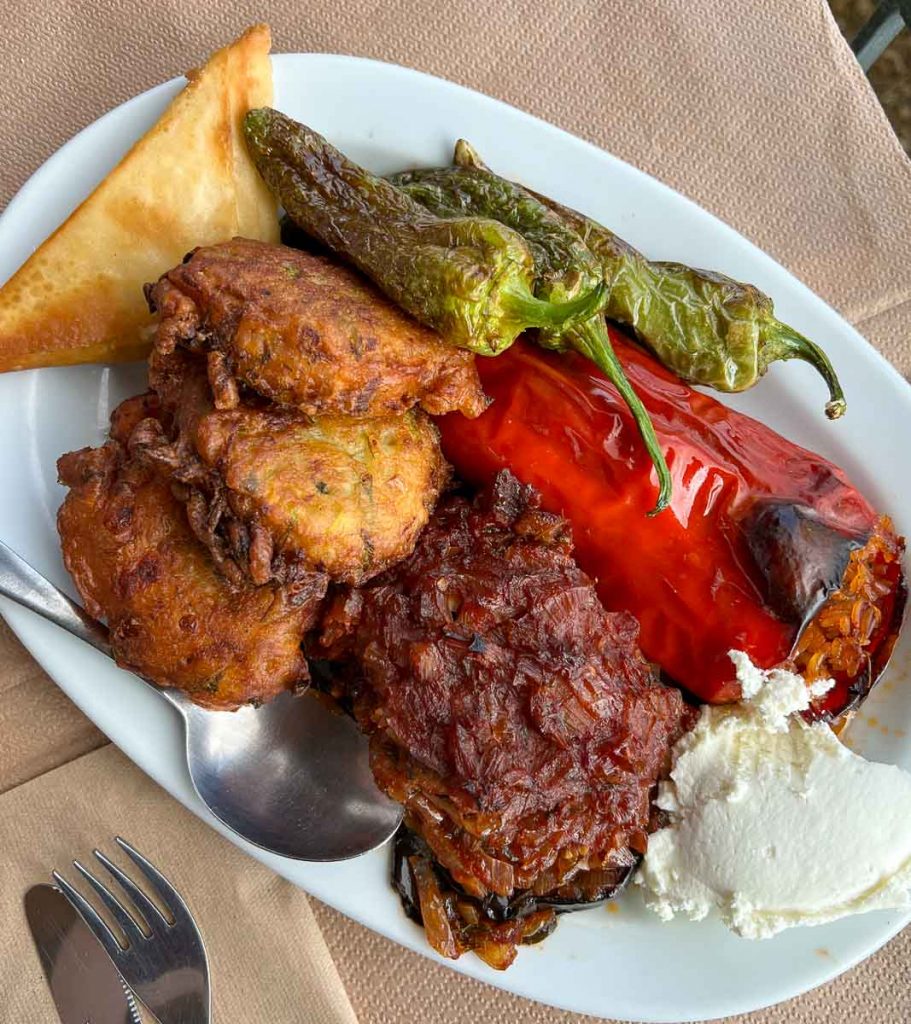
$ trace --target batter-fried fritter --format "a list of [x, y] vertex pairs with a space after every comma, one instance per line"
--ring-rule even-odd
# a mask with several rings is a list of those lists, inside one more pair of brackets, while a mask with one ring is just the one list
[[197, 447], [203, 461], [218, 472], [227, 490], [230, 510], [249, 527], [252, 523], [269, 534], [271, 551], [262, 552], [258, 573], [251, 552], [250, 569], [252, 577], [273, 575], [273, 558], [327, 572], [335, 580], [357, 582], [368, 578], [409, 554], [438, 497], [446, 474], [434, 426], [419, 412], [366, 420], [323, 417], [309, 422], [302, 418], [241, 408], [227, 412], [216, 412], [202, 419], [197, 432]]
[[[313, 623], [326, 586], [326, 577], [315, 575], [301, 581], [294, 592], [278, 587], [231, 586], [216, 570], [206, 550], [197, 542], [167, 480], [130, 460], [117, 440], [100, 447], [68, 453], [57, 462], [60, 480], [71, 488], [57, 516], [65, 564], [90, 615], [107, 621], [116, 661], [159, 685], [184, 689], [198, 704], [228, 710], [245, 703], [260, 703], [308, 680], [308, 669], [299, 648], [303, 635]], [[121, 407], [121, 424], [140, 410], [141, 398]]]
[[117, 406], [111, 414], [109, 436], [125, 446], [138, 425], [145, 420], [152, 418], [158, 419], [162, 416], [161, 399], [154, 391], [149, 391], [142, 394], [126, 399]]
[[210, 377], [218, 408], [230, 408], [238, 402], [237, 380], [273, 401], [311, 415], [375, 416], [401, 412], [419, 404], [432, 415], [458, 410], [471, 417], [486, 408], [472, 354], [446, 345], [437, 334], [411, 319], [356, 272], [320, 256], [277, 245], [236, 238], [227, 243], [201, 248], [147, 289], [150, 305], [160, 316], [156, 345], [166, 353], [179, 344], [208, 352]]
[[343, 689], [361, 726], [371, 734], [372, 766], [380, 787], [406, 806], [406, 825], [422, 839], [401, 856], [398, 883], [437, 951], [452, 958], [472, 948], [496, 967], [508, 966], [519, 943], [553, 926], [553, 906], [607, 896], [627, 877], [647, 843], [651, 792], [681, 728], [683, 705], [678, 691], [664, 687], [636, 647], [637, 625], [630, 615], [606, 613], [591, 582], [574, 563], [565, 521], [537, 509], [537, 496], [506, 473], [473, 505], [457, 497], [440, 504], [410, 558], [366, 586], [339, 596], [325, 616], [315, 655], [349, 659], [350, 680]]
[[449, 475], [440, 450], [436, 428], [420, 410], [376, 418], [310, 417], [244, 402], [229, 411], [213, 409], [202, 362], [189, 353], [175, 352], [167, 356], [157, 352], [150, 367], [150, 380], [159, 391], [167, 426], [150, 419], [139, 425], [130, 441], [132, 451], [155, 462], [186, 487], [187, 509], [194, 532], [210, 549], [221, 570], [234, 580], [246, 574], [254, 583], [294, 581], [299, 574], [322, 570], [338, 581], [360, 583], [409, 554]]

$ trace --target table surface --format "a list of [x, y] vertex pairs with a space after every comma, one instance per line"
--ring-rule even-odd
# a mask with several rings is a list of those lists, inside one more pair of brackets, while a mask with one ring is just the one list
[[[0, 207], [7, 202], [30, 173], [68, 137], [112, 106], [204, 59], [208, 52], [268, 13], [278, 51], [346, 52], [397, 62], [454, 80], [514, 104], [603, 146], [693, 198], [762, 246], [838, 308], [905, 373], [911, 372], [911, 232], [911, 168], [822, 0], [790, 5], [758, 5], [750, 0], [731, 0], [721, 8], [707, 0], [502, 2], [495, 6], [459, 0], [436, 6], [417, 0], [271, 3], [267, 10], [251, 3], [208, 0], [191, 6], [171, 0], [82, 2], [10, 0], [0, 47]], [[493, 990], [405, 951], [323, 906], [313, 907], [360, 1022], [443, 1024], [479, 1020], [516, 1023], [585, 1021]], [[4, 626], [0, 626], [0, 793], [107, 742], [32, 662]], [[760, 1024], [831, 1022], [893, 1024], [911, 1019], [910, 929], [862, 965], [817, 992], [737, 1020]]]

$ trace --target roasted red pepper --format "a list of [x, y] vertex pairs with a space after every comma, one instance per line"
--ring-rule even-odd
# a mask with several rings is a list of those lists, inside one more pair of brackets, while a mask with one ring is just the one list
[[495, 360], [478, 360], [483, 384], [494, 403], [475, 421], [453, 414], [439, 420], [445, 453], [463, 479], [480, 484], [505, 467], [541, 492], [545, 506], [572, 522], [578, 562], [598, 583], [600, 597], [609, 610], [630, 610], [640, 621], [642, 650], [675, 681], [703, 700], [722, 703], [740, 697], [727, 651], [743, 649], [763, 668], [791, 660], [806, 676], [833, 675], [839, 685], [818, 710], [830, 716], [843, 712], [870, 688], [893, 643], [902, 606], [901, 541], [834, 465], [683, 383], [613, 328], [611, 340], [628, 376], [650, 414], [673, 476], [672, 510], [657, 519], [646, 517], [655, 502], [657, 482], [628, 410], [606, 378], [579, 356], [546, 354], [522, 342]]

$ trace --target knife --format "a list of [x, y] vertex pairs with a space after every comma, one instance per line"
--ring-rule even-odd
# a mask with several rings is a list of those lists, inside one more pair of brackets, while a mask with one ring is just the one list
[[30, 888], [24, 896], [24, 909], [46, 979], [62, 1024], [141, 1024], [135, 1001], [107, 954], [58, 889], [50, 885], [40, 884]]

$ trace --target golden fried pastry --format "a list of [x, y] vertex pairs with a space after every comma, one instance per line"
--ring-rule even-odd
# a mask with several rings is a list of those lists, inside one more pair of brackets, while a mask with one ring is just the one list
[[210, 379], [218, 408], [232, 408], [238, 401], [237, 381], [279, 404], [310, 415], [335, 414], [363, 417], [399, 413], [419, 404], [432, 415], [458, 410], [471, 417], [486, 407], [472, 354], [446, 345], [439, 336], [409, 317], [356, 272], [319, 256], [286, 247], [236, 238], [227, 243], [201, 248], [147, 289], [150, 306], [160, 315], [156, 346], [165, 353], [180, 345], [208, 353]]
[[[90, 615], [107, 621], [116, 661], [159, 685], [183, 689], [197, 704], [230, 710], [246, 703], [260, 703], [308, 681], [308, 669], [299, 648], [303, 636], [313, 623], [327, 583], [323, 575], [298, 578], [295, 591], [275, 586], [233, 586], [217, 572], [209, 555], [192, 534], [183, 508], [173, 495], [168, 480], [129, 458], [121, 444], [112, 440], [102, 447], [67, 453], [57, 462], [61, 481], [71, 488], [57, 516], [65, 564]], [[137, 407], [135, 403], [123, 411], [122, 424]]]
[[269, 27], [257, 24], [230, 45], [212, 55], [203, 68], [188, 73], [189, 83], [173, 100], [154, 127], [136, 143], [97, 188], [37, 250], [0, 291], [0, 371], [52, 365], [136, 360], [149, 352], [152, 323], [142, 292], [143, 284], [163, 272], [193, 246], [226, 240], [237, 234], [269, 240], [278, 238], [277, 205], [252, 163], [243, 141], [242, 120], [249, 109], [272, 100]]

